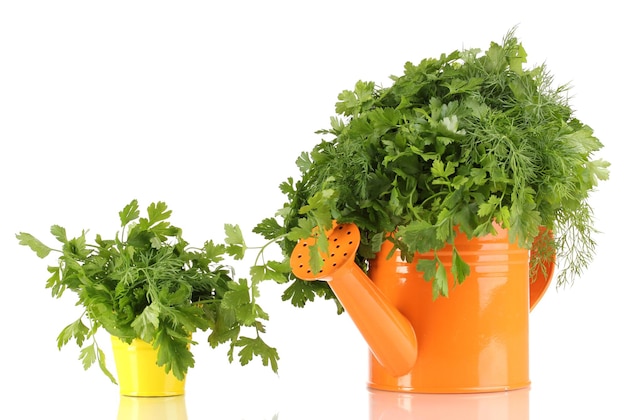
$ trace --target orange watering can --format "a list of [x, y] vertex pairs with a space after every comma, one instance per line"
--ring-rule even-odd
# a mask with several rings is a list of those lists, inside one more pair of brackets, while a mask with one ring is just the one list
[[[528, 320], [530, 311], [542, 297], [552, 277], [554, 261], [543, 271], [538, 269], [534, 279], [529, 279], [530, 252], [509, 241], [507, 231], [495, 225], [498, 234], [470, 239], [460, 234], [455, 240], [456, 250], [471, 267], [471, 273], [460, 286], [449, 285], [449, 297], [432, 300], [431, 285], [415, 267], [415, 263], [404, 262], [398, 250], [388, 259], [393, 244], [385, 242], [377, 258], [370, 261], [367, 275], [354, 261], [361, 234], [355, 224], [338, 224], [328, 232], [329, 252], [324, 256], [321, 272], [314, 273], [311, 268], [308, 247], [316, 243], [315, 237], [300, 241], [292, 253], [290, 262], [293, 273], [302, 280], [326, 280], [329, 285], [365, 339], [370, 350], [369, 387], [373, 389], [425, 393], [463, 393], [505, 391], [529, 386]], [[448, 246], [436, 252], [451, 277], [452, 246]], [[433, 258], [433, 253], [416, 255], [415, 261], [420, 258]]]

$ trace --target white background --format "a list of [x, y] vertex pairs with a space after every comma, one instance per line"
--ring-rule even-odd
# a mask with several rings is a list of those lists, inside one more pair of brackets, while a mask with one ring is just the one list
[[[322, 139], [313, 131], [328, 127], [338, 93], [361, 79], [388, 86], [390, 75], [401, 75], [405, 63], [469, 47], [486, 48], [513, 27], [528, 53], [529, 66], [545, 62], [559, 84], [571, 82], [572, 103], [579, 119], [591, 126], [605, 146], [600, 155], [612, 163], [610, 179], [591, 197], [599, 229], [597, 255], [590, 269], [569, 288], [552, 287], [531, 315], [531, 387], [526, 420], [565, 418], [626, 419], [624, 398], [626, 293], [624, 265], [622, 206], [624, 187], [624, 27], [617, 1], [597, 0], [593, 2], [501, 1], [318, 1], [314, 2], [262, 1], [2, 1], [0, 5], [0, 274], [1, 369], [0, 418], [116, 419], [122, 404], [117, 389], [96, 368], [83, 372], [75, 346], [56, 350], [56, 335], [78, 313], [71, 299], [53, 300], [45, 287], [46, 263], [18, 244], [14, 234], [25, 231], [47, 240], [51, 224], [63, 225], [74, 236], [83, 229], [109, 236], [118, 229], [117, 212], [134, 197], [144, 207], [153, 201], [165, 201], [174, 211], [173, 219], [192, 243], [223, 239], [223, 223], [239, 223], [246, 232], [284, 203], [277, 186], [289, 176], [297, 176], [295, 158]], [[322, 301], [300, 310], [280, 301], [281, 287], [265, 284], [261, 304], [271, 315], [266, 339], [281, 352], [279, 376], [256, 362], [244, 367], [226, 362], [226, 348], [211, 349], [204, 341], [194, 349], [198, 363], [188, 377], [183, 409], [190, 419], [376, 419], [366, 387], [366, 346], [347, 317], [335, 315], [333, 305]], [[486, 406], [476, 418], [499, 418]], [[435, 418], [418, 411], [405, 418]], [[446, 408], [459, 402], [449, 399]]]

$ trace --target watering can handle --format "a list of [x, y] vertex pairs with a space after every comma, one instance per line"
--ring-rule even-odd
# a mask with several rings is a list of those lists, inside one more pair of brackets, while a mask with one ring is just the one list
[[[554, 272], [556, 261], [556, 256], [553, 254], [551, 258], [544, 263], [543, 265], [536, 268], [534, 273], [531, 272], [531, 277], [529, 280], [529, 308], [531, 312], [544, 295], [552, 279]], [[535, 254], [539, 252], [539, 247], [543, 245], [542, 242], [546, 240], [546, 237], [543, 233], [544, 229], [542, 229], [540, 234], [537, 237], [534, 242], [530, 252], [531, 262]], [[548, 233], [549, 238], [552, 238], [552, 234]]]

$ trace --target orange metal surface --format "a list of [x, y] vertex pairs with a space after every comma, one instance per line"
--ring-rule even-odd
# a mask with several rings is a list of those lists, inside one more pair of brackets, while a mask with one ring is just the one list
[[[312, 273], [308, 264], [308, 248], [316, 238], [301, 242], [292, 255], [291, 263], [294, 274], [305, 280], [326, 280], [366, 340], [371, 350], [369, 387], [374, 389], [426, 393], [465, 393], [503, 391], [523, 388], [529, 386], [528, 335], [528, 318], [530, 309], [541, 297], [550, 281], [552, 266], [547, 275], [529, 284], [529, 251], [509, 242], [507, 232], [499, 228], [496, 235], [469, 240], [460, 234], [455, 243], [458, 252], [471, 267], [471, 273], [460, 286], [449, 285], [449, 297], [433, 300], [431, 286], [415, 268], [416, 259], [413, 263], [403, 262], [398, 251], [387, 260], [392, 243], [385, 243], [379, 257], [371, 261], [368, 276], [353, 262], [358, 243], [358, 228], [351, 224], [338, 226], [327, 234], [333, 246], [320, 273]], [[451, 246], [437, 252], [450, 275]], [[432, 258], [432, 253], [415, 257]]]

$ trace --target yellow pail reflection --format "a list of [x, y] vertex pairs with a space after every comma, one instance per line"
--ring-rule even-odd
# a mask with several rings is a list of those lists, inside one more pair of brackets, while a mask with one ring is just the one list
[[187, 420], [187, 416], [186, 405], [184, 396], [161, 397], [132, 397], [121, 395], [117, 420]]

